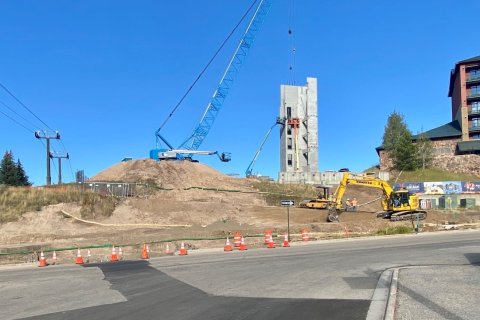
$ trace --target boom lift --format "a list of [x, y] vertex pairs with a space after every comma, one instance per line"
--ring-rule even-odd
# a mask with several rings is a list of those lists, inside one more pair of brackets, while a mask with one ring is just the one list
[[276, 122], [270, 127], [261, 143], [252, 160], [247, 168], [245, 173], [246, 177], [246, 178], [250, 178], [254, 176], [253, 173], [253, 168], [258, 157], [263, 147], [271, 133], [273, 129], [276, 125], [284, 125], [286, 121], [280, 118], [277, 118]]
[[[198, 151], [198, 149], [208, 134], [221, 107], [247, 54], [253, 43], [256, 35], [259, 29], [266, 17], [272, 4], [272, 0], [259, 0], [259, 3], [248, 25], [246, 30], [235, 51], [219, 83], [219, 84], [205, 110], [200, 122], [193, 132], [178, 148], [174, 148], [160, 133], [161, 130], [173, 113], [183, 100], [195, 83], [190, 88], [160, 127], [155, 133], [156, 139], [156, 149], [150, 150], [150, 158], [157, 160], [191, 160], [194, 154], [214, 154], [219, 155], [220, 160], [226, 162], [232, 160], [229, 153], [219, 153], [215, 151]], [[158, 148], [162, 142], [169, 148]]]
[[329, 205], [329, 213], [327, 217], [327, 222], [332, 222], [339, 221], [339, 215], [344, 209], [342, 199], [346, 190], [349, 185], [359, 185], [368, 187], [381, 189], [383, 193], [382, 206], [384, 211], [377, 214], [377, 217], [381, 217], [392, 221], [409, 220], [417, 219], [422, 220], [426, 218], [427, 212], [419, 209], [419, 202], [417, 194], [411, 194], [407, 189], [395, 190], [385, 181], [374, 177], [351, 174], [350, 172], [345, 172], [339, 185], [333, 195], [333, 200]]

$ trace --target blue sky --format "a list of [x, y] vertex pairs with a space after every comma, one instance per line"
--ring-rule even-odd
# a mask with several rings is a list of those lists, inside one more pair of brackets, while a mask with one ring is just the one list
[[[447, 95], [450, 70], [457, 61], [480, 55], [478, 28], [480, 2], [475, 0], [337, 1], [275, 0], [271, 10], [209, 134], [200, 149], [232, 152], [232, 161], [226, 164], [211, 156], [198, 156], [199, 160], [223, 172], [243, 174], [265, 134], [279, 113], [280, 85], [291, 82], [290, 65], [291, 43], [287, 31], [293, 25], [296, 47], [295, 84], [304, 85], [307, 77], [318, 77], [319, 147], [319, 170], [335, 170], [345, 167], [357, 172], [378, 163], [375, 147], [380, 145], [388, 115], [395, 110], [403, 114], [412, 133], [430, 129], [451, 121], [450, 101]], [[37, 1], [1, 0], [0, 5], [0, 81], [51, 128], [61, 132], [63, 145], [52, 141], [54, 151], [70, 153], [70, 165], [63, 163], [63, 181], [73, 181], [72, 172], [82, 168], [89, 177], [127, 157], [146, 158], [155, 144], [154, 133], [252, 1], [248, 0], [122, 1]], [[27, 122], [0, 103], [0, 110], [28, 127], [28, 131], [0, 113], [0, 151], [10, 150], [21, 160], [30, 179], [37, 185], [45, 184], [45, 148], [30, 131], [48, 129], [1, 89], [0, 100], [25, 118]], [[238, 33], [161, 132], [175, 147], [185, 140], [199, 121], [239, 39]], [[255, 166], [254, 173], [277, 177], [279, 166], [279, 134], [277, 129], [267, 142]], [[294, 20], [290, 21], [292, 2], [294, 6]], [[57, 181], [55, 167], [51, 179]]]

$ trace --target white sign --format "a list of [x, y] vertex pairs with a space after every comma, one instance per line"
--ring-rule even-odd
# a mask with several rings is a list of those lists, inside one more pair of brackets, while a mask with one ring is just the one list
[[284, 206], [294, 206], [295, 203], [294, 200], [281, 200], [281, 205]]

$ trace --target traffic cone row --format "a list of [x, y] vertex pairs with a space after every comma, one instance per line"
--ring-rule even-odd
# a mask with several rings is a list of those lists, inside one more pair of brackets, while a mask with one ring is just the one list
[[[240, 251], [248, 250], [244, 237], [240, 233], [236, 232], [234, 235], [234, 247], [238, 247]], [[118, 248], [118, 255], [114, 245], [113, 244], [110, 259], [111, 262], [115, 262], [122, 260], [123, 252], [121, 247]], [[275, 248], [275, 244], [273, 240], [272, 231], [267, 229], [265, 232], [265, 243], [268, 248]], [[150, 259], [150, 250], [148, 244], [144, 243], [142, 248], [141, 259]], [[38, 267], [44, 267], [48, 265], [45, 256], [42, 250], [39, 259], [39, 263]], [[75, 263], [80, 265], [85, 263], [78, 247], [76, 256]], [[178, 255], [184, 256], [188, 254], [184, 241], [182, 243]], [[224, 251], [233, 251], [233, 249], [228, 236], [227, 235]], [[301, 232], [302, 241], [309, 241], [308, 231], [304, 228]], [[285, 234], [282, 247], [290, 247], [289, 239], [287, 234]], [[169, 245], [167, 242], [165, 249], [165, 254], [170, 255], [175, 253], [169, 249]], [[56, 264], [57, 258], [56, 251], [53, 251], [52, 258], [52, 265]], [[87, 262], [90, 262], [91, 253], [89, 248], [87, 251]], [[348, 233], [348, 228], [344, 228], [347, 235]]]

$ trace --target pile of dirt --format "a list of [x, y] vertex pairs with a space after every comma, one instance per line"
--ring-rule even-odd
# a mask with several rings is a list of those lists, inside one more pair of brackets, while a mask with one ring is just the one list
[[234, 189], [244, 189], [247, 185], [243, 179], [237, 179], [226, 175], [210, 167], [200, 163], [187, 161], [157, 161], [150, 159], [141, 159], [118, 163], [112, 166], [92, 177], [89, 181], [100, 182], [154, 183], [158, 186], [164, 188], [187, 188], [197, 186], [211, 188]]

